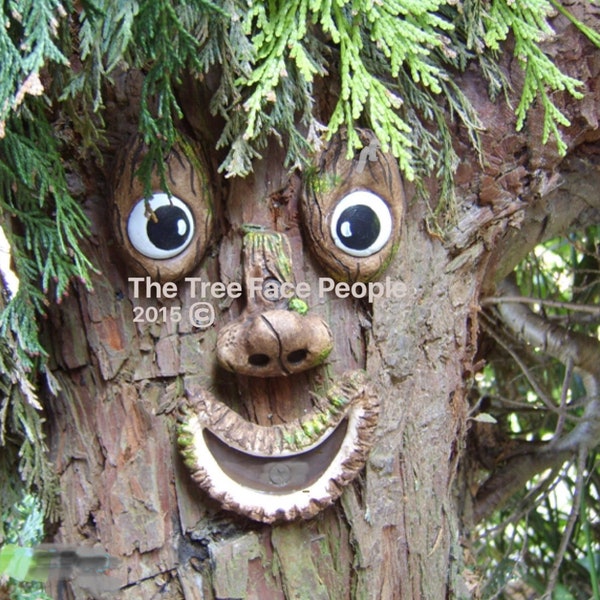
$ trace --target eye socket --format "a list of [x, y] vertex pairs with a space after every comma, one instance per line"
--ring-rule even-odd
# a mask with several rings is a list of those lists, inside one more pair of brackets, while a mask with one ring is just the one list
[[[212, 195], [211, 172], [208, 166], [203, 160], [203, 150], [197, 142], [186, 137], [184, 146], [176, 145], [164, 157], [164, 169], [162, 176], [158, 167], [152, 169], [148, 180], [142, 180], [138, 174], [138, 168], [149, 150], [139, 135], [135, 135], [119, 153], [114, 170], [111, 218], [114, 232], [115, 249], [131, 271], [161, 282], [177, 281], [199, 266], [211, 241], [214, 228], [214, 204]], [[168, 187], [171, 195], [165, 194], [164, 177], [168, 178]], [[147, 189], [154, 190], [148, 195]]]
[[330, 231], [334, 242], [337, 247], [349, 255], [359, 257], [368, 257], [380, 251], [390, 239], [392, 232], [392, 215], [388, 206], [378, 195], [366, 190], [359, 190], [351, 193], [341, 199], [335, 207], [331, 219]]
[[316, 257], [327, 271], [338, 280], [347, 282], [370, 281], [380, 276], [389, 265], [394, 252], [398, 248], [401, 234], [401, 226], [405, 210], [405, 195], [397, 159], [389, 152], [384, 152], [376, 142], [376, 136], [371, 130], [357, 129], [359, 136], [365, 147], [370, 147], [374, 150], [373, 155], [369, 154], [369, 169], [362, 169], [360, 154], [349, 155], [348, 131], [342, 130], [332, 138], [314, 160], [315, 169], [308, 172], [300, 202], [305, 232]]
[[190, 210], [186, 204], [178, 198], [164, 193], [156, 193], [147, 200], [139, 200], [131, 211], [127, 223], [127, 234], [133, 247], [144, 256], [155, 259], [167, 259], [178, 255], [189, 245], [194, 235], [195, 226], [194, 219]]

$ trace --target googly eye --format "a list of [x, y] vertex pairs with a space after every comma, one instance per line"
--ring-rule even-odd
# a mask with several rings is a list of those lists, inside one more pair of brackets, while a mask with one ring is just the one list
[[375, 254], [383, 248], [390, 238], [392, 233], [392, 215], [388, 206], [378, 195], [366, 190], [360, 190], [351, 193], [342, 198], [335, 207], [331, 219], [330, 231], [334, 242], [337, 247], [349, 255], [359, 257], [366, 257]]
[[[370, 281], [379, 277], [390, 264], [394, 251], [398, 248], [401, 236], [401, 227], [405, 210], [405, 196], [397, 160], [390, 152], [384, 153], [380, 147], [375, 149], [376, 161], [369, 157], [369, 168], [359, 170], [360, 156], [349, 157], [348, 150], [349, 145], [347, 132], [343, 130], [334, 136], [315, 158], [315, 169], [308, 173], [300, 200], [304, 230], [316, 257], [325, 269], [338, 280], [347, 282]], [[375, 135], [369, 130], [359, 128], [358, 132], [363, 145], [374, 147]]]
[[181, 253], [190, 243], [194, 235], [194, 220], [191, 212], [185, 203], [178, 198], [162, 193], [155, 193], [150, 199], [138, 201], [129, 214], [127, 225], [127, 234], [133, 247], [144, 256], [155, 259], [168, 259]]

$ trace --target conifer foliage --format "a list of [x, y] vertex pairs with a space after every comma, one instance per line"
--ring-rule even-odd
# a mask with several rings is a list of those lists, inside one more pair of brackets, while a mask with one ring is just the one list
[[[453, 82], [454, 74], [476, 61], [495, 92], [502, 90], [504, 80], [494, 62], [505, 41], [512, 36], [515, 57], [526, 73], [520, 102], [516, 108], [517, 126], [521, 128], [534, 101], [544, 106], [544, 139], [552, 137], [561, 152], [567, 151], [559, 130], [569, 122], [553, 102], [552, 91], [561, 90], [580, 98], [579, 82], [562, 73], [540, 44], [552, 35], [550, 20], [554, 10], [566, 11], [553, 0], [271, 0], [264, 2], [247, 0], [4, 0], [0, 28], [0, 222], [10, 242], [14, 267], [21, 283], [17, 293], [8, 292], [0, 319], [2, 379], [0, 405], [0, 445], [7, 429], [28, 445], [21, 458], [22, 475], [31, 484], [33, 471], [41, 469], [43, 450], [38, 413], [17, 407], [39, 407], [29, 391], [44, 370], [45, 353], [38, 334], [38, 322], [48, 302], [60, 300], [74, 278], [89, 286], [91, 265], [80, 245], [89, 228], [79, 199], [68, 184], [66, 155], [88, 153], [89, 160], [97, 159], [102, 138], [105, 93], [117, 71], [135, 69], [144, 73], [139, 129], [150, 150], [139, 170], [145, 178], [173, 144], [181, 139], [178, 124], [184, 116], [176, 93], [185, 76], [200, 79], [211, 70], [219, 76], [208, 110], [225, 121], [217, 147], [227, 149], [220, 171], [231, 177], [247, 175], [270, 137], [278, 138], [286, 149], [287, 167], [302, 167], [311, 150], [342, 127], [348, 129], [350, 152], [361, 147], [355, 126], [366, 125], [375, 132], [384, 150], [392, 150], [406, 179], [415, 180], [434, 173], [450, 188], [455, 159], [448, 121], [451, 114], [462, 122], [476, 146], [479, 123], [474, 108]], [[328, 115], [315, 110], [316, 86], [326, 80], [330, 94], [336, 98]], [[77, 151], [60, 135], [59, 124], [66, 122], [76, 134]]]

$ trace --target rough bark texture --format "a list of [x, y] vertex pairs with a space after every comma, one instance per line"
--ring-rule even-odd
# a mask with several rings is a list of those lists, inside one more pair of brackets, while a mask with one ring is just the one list
[[[458, 181], [458, 221], [445, 242], [427, 233], [425, 207], [410, 190], [399, 249], [385, 275], [401, 284], [399, 296], [377, 299], [370, 308], [358, 302], [332, 300], [315, 307], [333, 330], [335, 371], [365, 367], [380, 392], [381, 412], [376, 442], [362, 476], [346, 489], [338, 502], [311, 520], [268, 526], [225, 512], [194, 485], [175, 447], [176, 410], [186, 388], [230, 389], [232, 385], [215, 367], [216, 329], [198, 330], [188, 324], [134, 323], [133, 306], [191, 305], [184, 287], [175, 301], [134, 298], [119, 253], [115, 251], [108, 215], [108, 187], [89, 178], [87, 207], [94, 229], [89, 251], [99, 269], [92, 294], [78, 287], [51, 315], [47, 331], [60, 393], [47, 401], [50, 444], [61, 482], [63, 513], [55, 540], [101, 546], [122, 559], [120, 598], [253, 599], [368, 600], [466, 598], [472, 594], [463, 562], [462, 531], [471, 521], [468, 495], [457, 475], [468, 424], [465, 391], [476, 346], [478, 301], [483, 285], [492, 290], [495, 274], [508, 272], [520, 255], [548, 232], [542, 222], [556, 219], [555, 232], [597, 210], [585, 198], [576, 208], [551, 193], [561, 162], [550, 146], [542, 148], [534, 114], [524, 132], [514, 134], [511, 109], [489, 101], [479, 74], [469, 71], [462, 84], [481, 114], [487, 163], [483, 170], [464, 146]], [[289, 184], [277, 151], [256, 164], [254, 177], [229, 184], [214, 177], [213, 185], [226, 208], [218, 217], [222, 235], [193, 274], [211, 281], [240, 280], [241, 235], [230, 223], [254, 222], [263, 213], [265, 198]], [[572, 27], [560, 20], [560, 47], [572, 49], [564, 68], [588, 82], [585, 103], [566, 106], [574, 122], [567, 139], [586, 156], [568, 167], [595, 171], [599, 95], [594, 93], [600, 68], [600, 57]], [[324, 274], [303, 244], [293, 195], [271, 212], [272, 225], [287, 230], [295, 262], [309, 283]], [[307, 380], [270, 390], [267, 384], [253, 391], [244, 379], [239, 383], [252, 397], [255, 422], [268, 421], [275, 412], [293, 411], [294, 391], [306, 388]], [[136, 107], [125, 76], [112, 107], [115, 131], [127, 130], [122, 121]], [[88, 598], [75, 584], [67, 586], [57, 597]], [[219, 307], [223, 320], [234, 319], [241, 307]], [[507, 75], [518, 88], [520, 72], [507, 60]], [[555, 216], [554, 206], [563, 206], [567, 216]]]

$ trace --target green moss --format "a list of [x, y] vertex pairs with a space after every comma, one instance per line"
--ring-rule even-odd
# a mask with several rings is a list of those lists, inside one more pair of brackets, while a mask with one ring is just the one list
[[315, 359], [315, 365], [319, 365], [323, 363], [327, 358], [330, 354], [332, 350], [332, 348], [331, 347], [323, 350]]
[[312, 441], [306, 434], [302, 429], [298, 429], [295, 433], [294, 438], [295, 445], [297, 448], [301, 448], [310, 444]]
[[271, 535], [274, 550], [276, 555], [281, 576], [286, 593], [286, 598], [297, 600], [329, 600], [330, 596], [327, 589], [319, 575], [314, 559], [311, 539], [313, 532], [301, 524], [295, 523], [274, 528]]
[[318, 172], [314, 169], [306, 175], [307, 185], [314, 193], [320, 195], [325, 194], [337, 188], [342, 183], [342, 178], [338, 174], [327, 171], [322, 172]]
[[263, 254], [275, 260], [275, 267], [283, 281], [292, 281], [293, 275], [292, 270], [292, 266], [282, 234], [274, 232], [266, 231], [262, 228], [253, 229], [257, 226], [244, 225], [244, 231], [246, 231], [244, 238], [244, 247], [251, 248], [253, 253], [257, 255]]
[[335, 408], [342, 408], [348, 404], [349, 400], [345, 397], [340, 395], [336, 395], [331, 397], [330, 400], [332, 404]]
[[288, 309], [296, 312], [301, 315], [305, 315], [309, 310], [308, 305], [305, 301], [299, 298], [295, 297], [289, 300]]
[[316, 434], [314, 426], [312, 422], [309, 421], [302, 424], [302, 428], [305, 434], [310, 438], [314, 438]]
[[285, 443], [289, 446], [294, 447], [296, 442], [295, 437], [293, 433], [285, 433], [283, 437]]
[[184, 448], [192, 445], [193, 441], [193, 435], [189, 433], [184, 430], [183, 430], [179, 432], [177, 439], [178, 444]]

